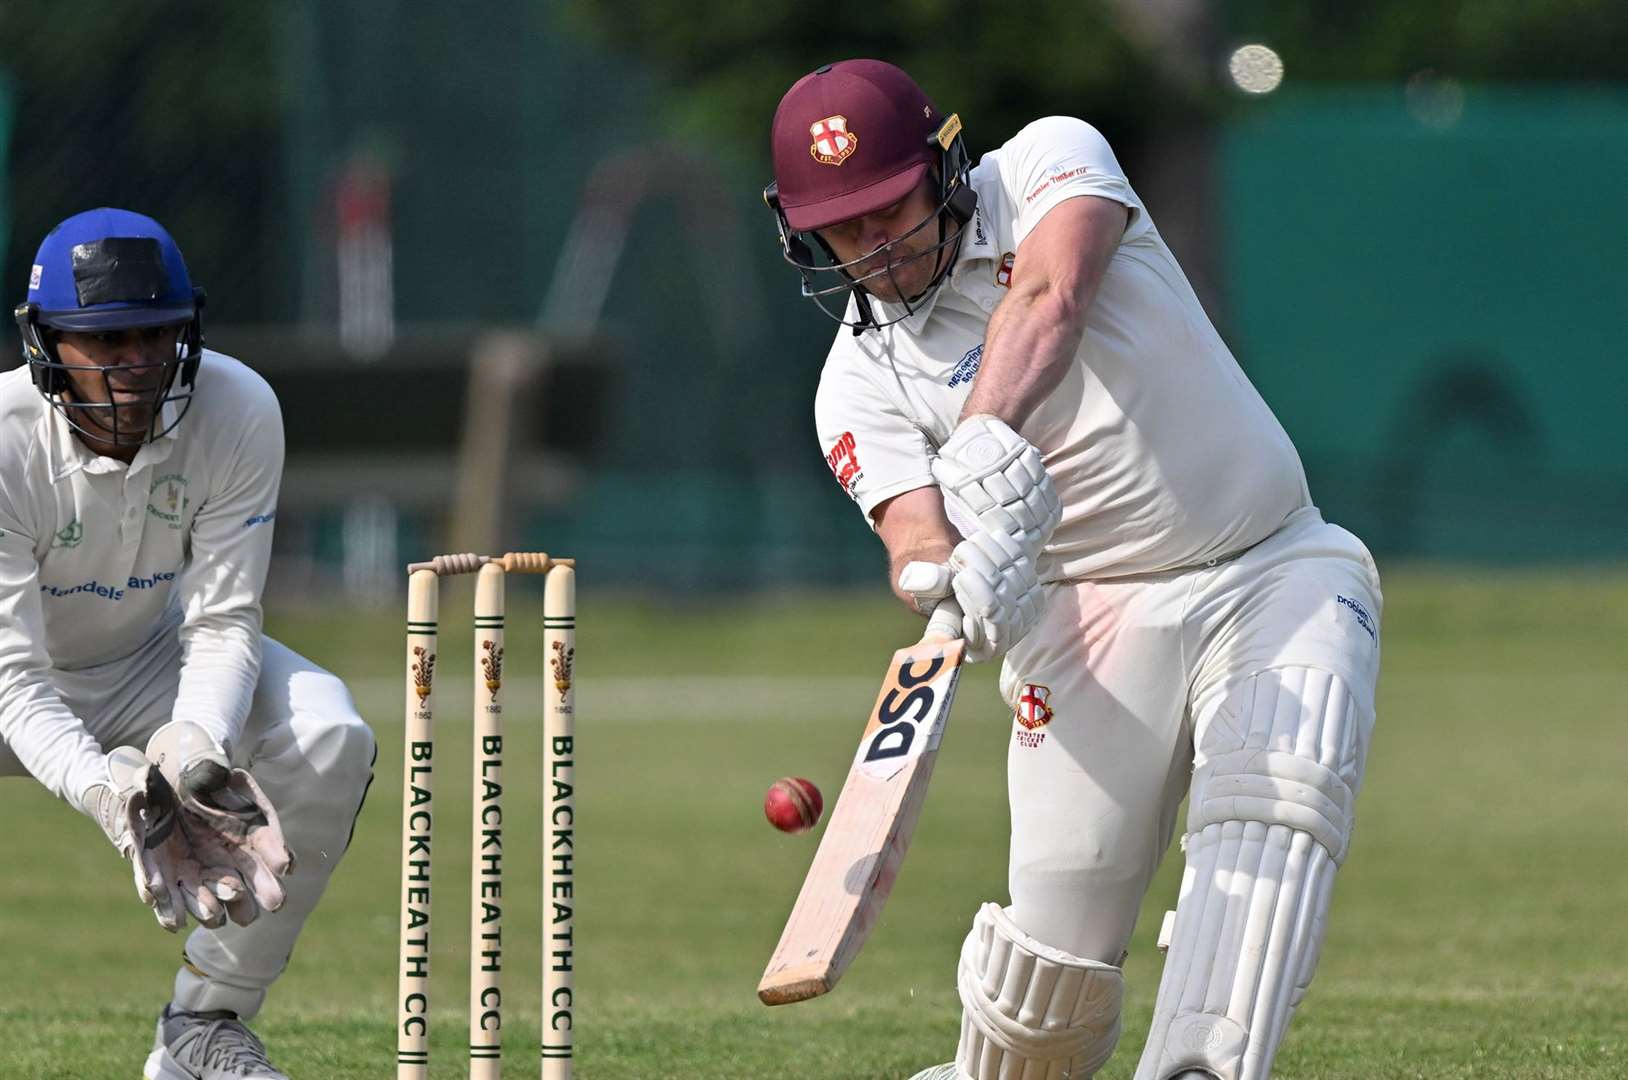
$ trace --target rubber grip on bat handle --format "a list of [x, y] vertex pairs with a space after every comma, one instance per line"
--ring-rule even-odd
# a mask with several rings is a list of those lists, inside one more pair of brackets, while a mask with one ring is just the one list
[[947, 641], [961, 638], [963, 613], [958, 603], [953, 599], [945, 599], [936, 606], [931, 615], [922, 641]]

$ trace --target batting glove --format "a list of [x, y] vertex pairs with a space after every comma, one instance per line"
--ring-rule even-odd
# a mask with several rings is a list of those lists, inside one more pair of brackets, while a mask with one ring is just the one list
[[910, 562], [900, 571], [899, 589], [909, 595], [919, 610], [932, 612], [949, 603], [958, 604], [961, 615], [961, 637], [966, 643], [966, 658], [970, 661], [984, 661], [1002, 655], [1028, 633], [1039, 620], [1043, 598], [1032, 558], [1023, 552], [1015, 540], [1003, 535], [977, 532], [957, 545], [947, 563]]
[[980, 414], [962, 420], [931, 463], [931, 473], [946, 497], [965, 509], [984, 531], [1013, 538], [1032, 561], [1036, 559], [1061, 519], [1061, 504], [1038, 449], [994, 415]]
[[1033, 559], [1014, 538], [1001, 534], [978, 532], [956, 546], [949, 560], [955, 596], [964, 612], [963, 625], [969, 660], [989, 660], [1003, 654], [1024, 637], [1039, 620], [1042, 608], [1042, 594]]

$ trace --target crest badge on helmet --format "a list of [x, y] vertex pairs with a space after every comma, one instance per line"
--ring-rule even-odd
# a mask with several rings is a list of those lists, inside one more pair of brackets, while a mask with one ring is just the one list
[[822, 119], [810, 125], [809, 131], [814, 140], [809, 149], [813, 158], [822, 164], [840, 166], [855, 150], [859, 141], [857, 134], [848, 130], [846, 116], [834, 115]]

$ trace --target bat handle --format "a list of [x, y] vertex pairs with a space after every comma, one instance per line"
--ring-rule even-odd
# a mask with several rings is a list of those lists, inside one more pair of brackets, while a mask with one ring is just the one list
[[962, 635], [962, 623], [963, 613], [959, 604], [953, 599], [945, 599], [936, 606], [931, 615], [922, 641], [946, 641], [960, 639]]

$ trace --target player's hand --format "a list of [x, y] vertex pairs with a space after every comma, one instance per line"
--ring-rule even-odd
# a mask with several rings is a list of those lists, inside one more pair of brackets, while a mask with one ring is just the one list
[[119, 747], [106, 756], [106, 779], [88, 788], [81, 797], [81, 809], [96, 821], [121, 855], [131, 863], [137, 895], [153, 912], [160, 925], [173, 933], [185, 926], [188, 912], [205, 926], [220, 927], [227, 918], [221, 895], [242, 896], [247, 890], [229, 871], [208, 870], [198, 861], [179, 822], [179, 803], [174, 791], [161, 772], [133, 747]]
[[931, 473], [948, 501], [966, 510], [983, 531], [1012, 538], [1033, 562], [1061, 520], [1061, 504], [1038, 449], [994, 415], [979, 414], [962, 420], [931, 463]]
[[230, 887], [231, 881], [248, 886], [220, 899], [228, 916], [239, 925], [248, 925], [263, 911], [277, 911], [287, 899], [282, 879], [292, 871], [295, 859], [284, 838], [277, 811], [248, 771], [231, 767], [224, 750], [197, 724], [172, 722], [159, 729], [148, 743], [147, 756], [178, 791], [178, 821], [201, 865], [221, 868]]
[[947, 564], [913, 560], [902, 568], [897, 583], [900, 591], [908, 595], [918, 612], [929, 617], [929, 623], [923, 639], [948, 638], [965, 639], [964, 616], [954, 597], [953, 581], [954, 573]]

